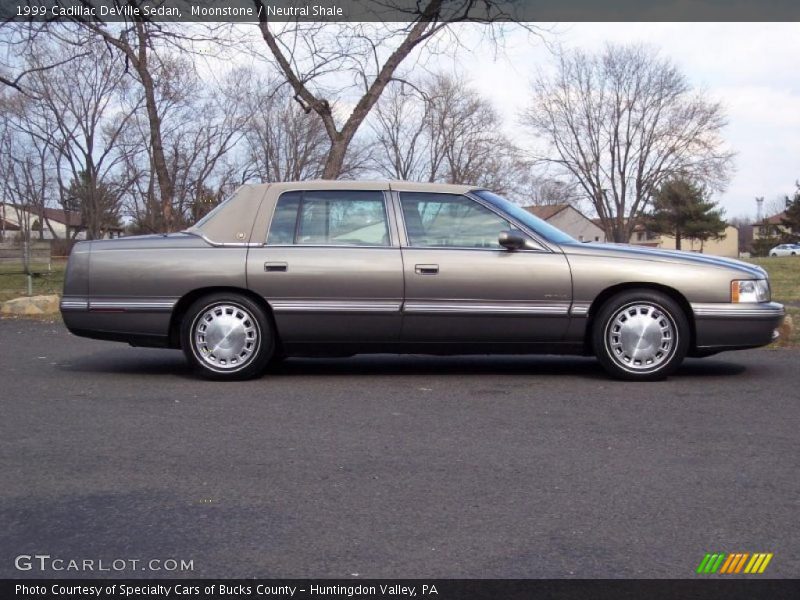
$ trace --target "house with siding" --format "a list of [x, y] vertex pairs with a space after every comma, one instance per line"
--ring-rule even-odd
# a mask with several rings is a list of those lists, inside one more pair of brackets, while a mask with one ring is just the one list
[[786, 216], [785, 211], [764, 218], [761, 222], [754, 224], [753, 237], [755, 240], [767, 238], [778, 237], [790, 231], [783, 225], [782, 221]]
[[[78, 240], [86, 239], [86, 229], [80, 213], [52, 208], [45, 208], [40, 211], [31, 209], [14, 204], [2, 202], [0, 206], [0, 238], [7, 239], [13, 239], [17, 237], [21, 230], [31, 230], [31, 238], [49, 240], [55, 239]], [[108, 228], [104, 237], [109, 238], [120, 237], [124, 231], [121, 227]]]
[[[739, 256], [739, 229], [732, 225], [728, 225], [720, 239], [710, 239], [706, 241], [683, 237], [681, 239], [681, 251], [695, 252], [724, 257], [735, 258]], [[635, 226], [631, 237], [630, 244], [635, 245], [672, 250], [676, 250], [676, 238], [671, 235], [654, 233], [641, 224]]]
[[538, 205], [523, 207], [527, 211], [556, 227], [580, 241], [587, 242], [605, 242], [606, 238], [604, 230], [578, 210], [569, 204], [556, 204], [552, 205]]

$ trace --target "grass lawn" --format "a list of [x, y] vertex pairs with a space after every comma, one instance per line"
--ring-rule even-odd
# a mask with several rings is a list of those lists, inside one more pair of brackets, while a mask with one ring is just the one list
[[[27, 276], [20, 273], [21, 269], [19, 265], [5, 265], [0, 265], [0, 303], [15, 298], [27, 295]], [[53, 261], [51, 272], [34, 277], [32, 281], [33, 295], [40, 295], [61, 294], [63, 286], [64, 273], [67, 261]]]
[[789, 343], [795, 345], [800, 345], [800, 257], [769, 257], [748, 259], [749, 261], [766, 269], [769, 274], [773, 300], [785, 304], [787, 313], [792, 319], [794, 327], [791, 338], [787, 340], [781, 340], [781, 343]]
[[769, 273], [773, 299], [778, 302], [800, 304], [800, 258], [788, 256], [789, 257], [770, 257], [749, 259], [749, 261], [766, 269]]

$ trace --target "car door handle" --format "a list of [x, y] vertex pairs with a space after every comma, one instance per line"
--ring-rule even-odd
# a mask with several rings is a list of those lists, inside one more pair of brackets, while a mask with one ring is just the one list
[[433, 275], [438, 274], [439, 270], [439, 266], [435, 264], [416, 264], [415, 267], [415, 273], [422, 275]]
[[264, 262], [264, 268], [265, 272], [284, 272], [288, 271], [288, 264], [284, 262]]

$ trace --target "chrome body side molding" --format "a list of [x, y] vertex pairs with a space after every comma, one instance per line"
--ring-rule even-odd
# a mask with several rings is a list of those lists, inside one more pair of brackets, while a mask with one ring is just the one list
[[315, 313], [319, 312], [344, 313], [382, 312], [395, 313], [400, 311], [401, 303], [397, 301], [372, 300], [356, 301], [304, 300], [294, 300], [290, 301], [282, 300], [271, 301], [267, 300], [275, 313], [310, 312]]
[[511, 303], [480, 303], [444, 301], [440, 302], [411, 302], [403, 304], [403, 313], [426, 314], [438, 314], [445, 313], [462, 314], [493, 315], [514, 314], [567, 316], [569, 308], [569, 303], [546, 305]]
[[62, 311], [108, 311], [131, 312], [171, 312], [178, 299], [140, 299], [94, 300], [86, 298], [64, 296], [59, 304]]
[[576, 317], [583, 317], [587, 316], [590, 308], [591, 304], [590, 302], [574, 302], [570, 309], [570, 315]]
[[783, 305], [772, 302], [758, 304], [752, 303], [692, 303], [691, 308], [696, 318], [717, 318], [721, 319], [760, 318], [770, 319], [784, 316], [785, 312]]

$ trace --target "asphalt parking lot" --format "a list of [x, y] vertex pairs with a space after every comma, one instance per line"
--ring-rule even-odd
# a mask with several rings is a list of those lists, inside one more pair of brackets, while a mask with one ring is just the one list
[[[134, 348], [70, 336], [60, 324], [0, 319], [0, 523], [0, 577], [86, 576], [92, 573], [17, 572], [13, 557], [39, 553], [67, 559], [192, 559], [193, 572], [168, 574], [198, 577], [690, 577], [706, 552], [774, 552], [767, 574], [776, 578], [800, 576], [800, 350], [749, 350], [688, 362], [675, 377], [653, 385], [610, 382], [593, 359], [548, 357], [360, 357], [331, 360], [289, 360], [261, 380], [233, 384], [211, 383], [193, 378], [180, 352]], [[168, 573], [124, 571], [119, 575], [151, 577]]]

